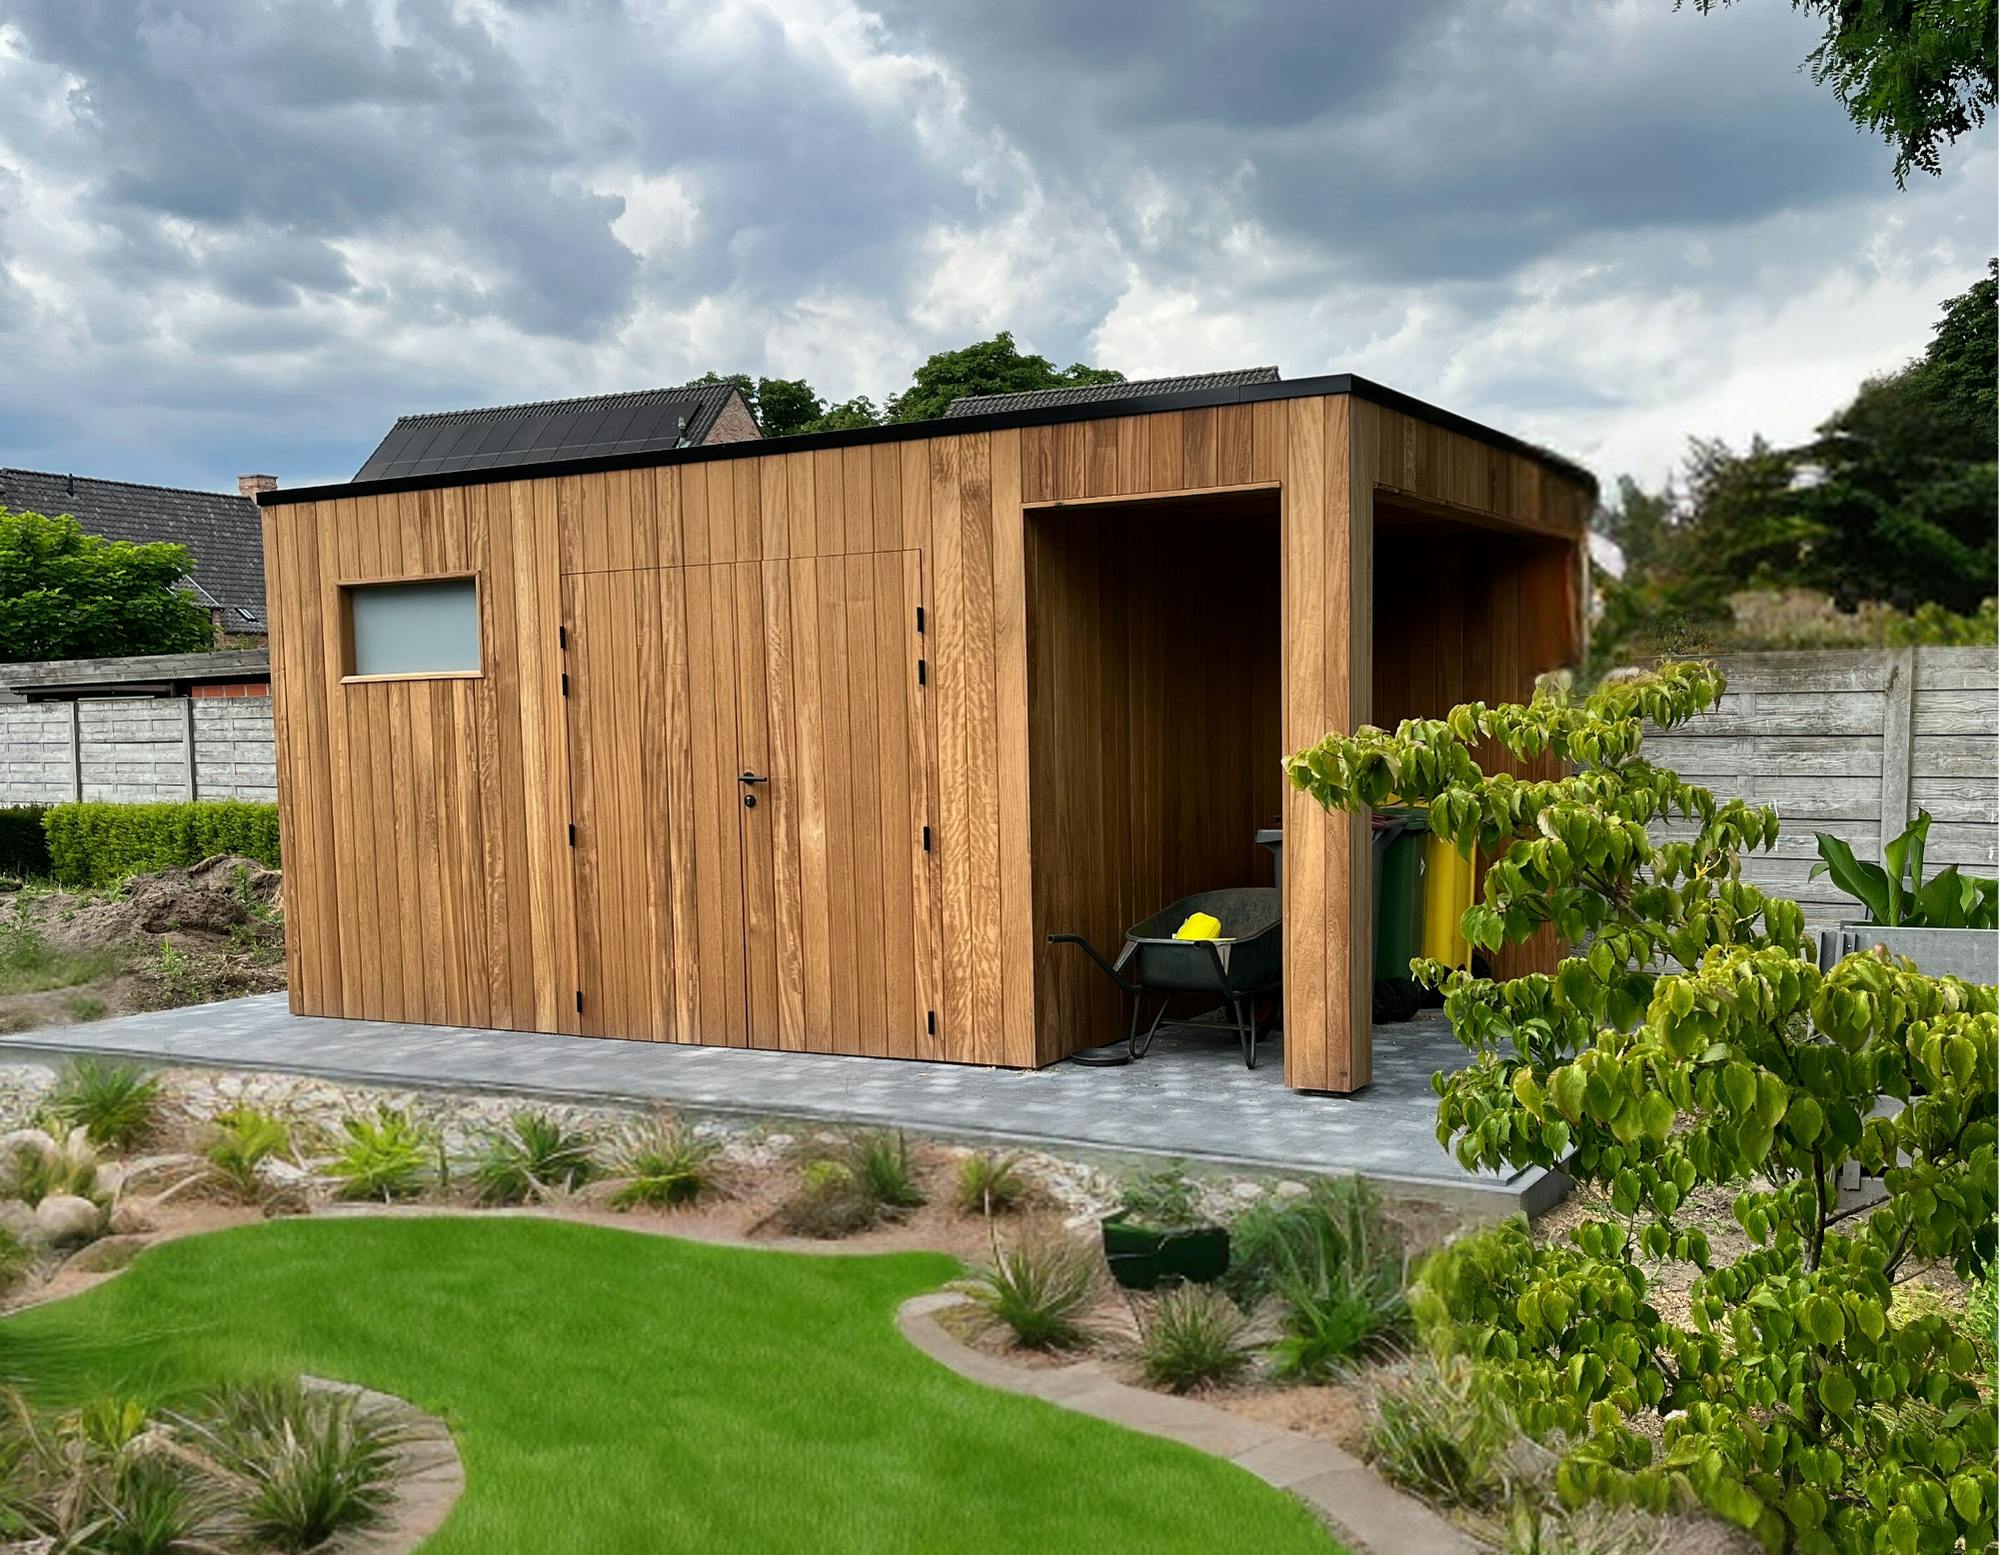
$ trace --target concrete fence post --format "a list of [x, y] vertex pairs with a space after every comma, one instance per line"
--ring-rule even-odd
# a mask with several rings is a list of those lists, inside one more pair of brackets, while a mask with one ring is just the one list
[[1916, 648], [1907, 646], [1886, 650], [1887, 667], [1882, 734], [1880, 838], [1884, 847], [1904, 829], [1910, 817], [1910, 807]]
[[80, 699], [71, 699], [69, 706], [70, 710], [69, 732], [73, 798], [75, 802], [81, 803], [83, 799], [83, 761]]
[[191, 802], [199, 799], [197, 734], [193, 696], [182, 698], [184, 721], [184, 746], [185, 752], [187, 797]]

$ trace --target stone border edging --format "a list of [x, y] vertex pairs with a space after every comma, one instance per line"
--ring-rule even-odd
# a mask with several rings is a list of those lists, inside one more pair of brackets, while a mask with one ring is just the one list
[[357, 1412], [398, 1432], [392, 1476], [394, 1493], [382, 1522], [338, 1535], [321, 1547], [329, 1555], [407, 1555], [437, 1531], [455, 1506], [466, 1486], [463, 1465], [447, 1423], [399, 1396], [332, 1379], [306, 1377], [306, 1386], [355, 1398]]
[[1092, 1360], [1051, 1368], [1027, 1368], [964, 1344], [937, 1321], [938, 1312], [964, 1303], [964, 1298], [946, 1291], [914, 1297], [897, 1309], [897, 1328], [917, 1349], [968, 1380], [1063, 1407], [1141, 1432], [1163, 1437], [1226, 1460], [1308, 1504], [1359, 1555], [1477, 1555], [1471, 1539], [1425, 1505], [1387, 1484], [1361, 1461], [1330, 1442], [1242, 1417], [1190, 1398], [1157, 1393], [1120, 1382]]

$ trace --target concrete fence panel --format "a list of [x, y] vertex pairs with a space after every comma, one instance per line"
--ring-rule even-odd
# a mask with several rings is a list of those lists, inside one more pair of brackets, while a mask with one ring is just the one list
[[276, 787], [271, 705], [268, 695], [86, 699], [76, 701], [0, 703], [0, 804], [47, 804], [81, 799], [123, 802], [179, 801], [192, 798], [275, 801]]
[[[1729, 689], [1718, 708], [1675, 734], [1648, 738], [1647, 755], [1718, 794], [1774, 807], [1784, 827], [1777, 849], [1745, 858], [1745, 876], [1760, 888], [1801, 901], [1811, 922], [1829, 922], [1851, 914], [1854, 906], [1823, 877], [1807, 880], [1817, 856], [1814, 832], [1836, 834], [1870, 859], [1922, 809], [1932, 814], [1926, 871], [1954, 864], [1966, 871], [1992, 875], [2000, 865], [1995, 826], [2000, 822], [2000, 718], [1996, 717], [2000, 656], [1994, 648], [1906, 648], [1756, 653], [1722, 658]], [[1664, 835], [1685, 835], [1687, 828], [1667, 827]]]

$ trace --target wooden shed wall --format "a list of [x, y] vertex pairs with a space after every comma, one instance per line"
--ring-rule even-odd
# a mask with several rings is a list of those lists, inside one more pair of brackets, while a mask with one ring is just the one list
[[[1025, 505], [1279, 484], [1283, 507], [1283, 738], [1288, 749], [1368, 719], [1371, 694], [1371, 543], [1374, 491], [1576, 540], [1590, 494], [1540, 462], [1349, 395], [1281, 400], [890, 442], [271, 506], [264, 516], [284, 842], [291, 878], [291, 1000], [299, 1012], [557, 1031], [577, 1030], [574, 878], [565, 832], [570, 761], [557, 636], [566, 574], [899, 550], [920, 550], [931, 622], [928, 695], [941, 963], [939, 1057], [1026, 1066], [1061, 1056], [1037, 1040], [1028, 734]], [[1327, 816], [1288, 793], [1286, 1071], [1293, 1087], [1348, 1091], [1367, 1081], [1368, 983], [1348, 970], [1369, 965], [1362, 823]], [[480, 575], [484, 677], [342, 685], [338, 582], [453, 571]]]

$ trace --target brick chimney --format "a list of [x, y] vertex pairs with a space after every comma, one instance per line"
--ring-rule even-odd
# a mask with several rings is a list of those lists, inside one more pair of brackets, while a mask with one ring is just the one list
[[276, 477], [268, 474], [240, 474], [238, 478], [238, 487], [239, 495], [254, 502], [259, 493], [277, 489], [279, 483]]

